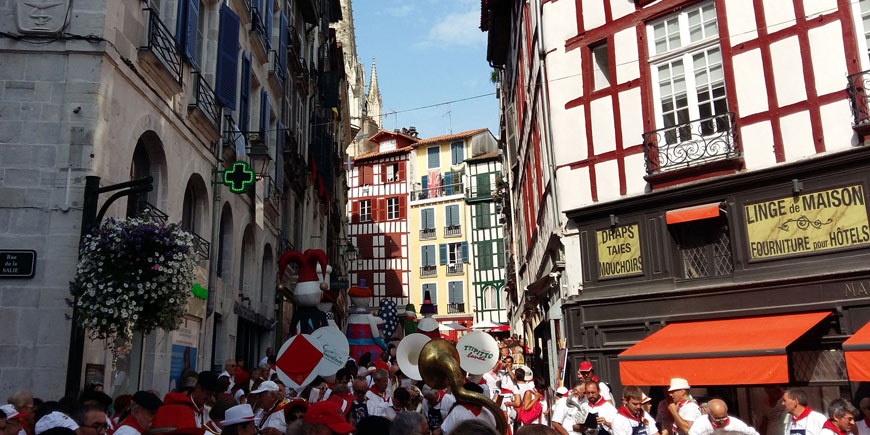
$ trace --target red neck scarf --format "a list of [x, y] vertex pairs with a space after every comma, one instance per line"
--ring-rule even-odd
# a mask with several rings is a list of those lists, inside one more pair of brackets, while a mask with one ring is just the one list
[[866, 416], [864, 420], [866, 426], [867, 425], [869, 429], [870, 427], [870, 416]]
[[826, 428], [834, 432], [835, 434], [840, 435], [844, 435], [844, 433], [839, 430], [830, 420], [826, 420], [822, 428]]
[[623, 406], [619, 408], [618, 413], [618, 414], [623, 416], [631, 420], [637, 421], [638, 422], [642, 422], [643, 419], [639, 416], [635, 416], [631, 414], [624, 404]]
[[792, 416], [792, 423], [796, 423], [800, 420], [807, 417], [810, 413], [812, 410], [808, 405], [803, 411], [801, 414], [796, 417]]
[[597, 402], [593, 404], [590, 404], [591, 407], [597, 407], [603, 405], [606, 401], [603, 397], [602, 395]]
[[476, 406], [464, 403], [460, 405], [469, 411], [476, 417], [481, 413], [482, 409], [480, 406]]
[[138, 425], [138, 424], [132, 415], [130, 415], [122, 421], [118, 427], [119, 428], [122, 426], [129, 426], [133, 428], [138, 432], [141, 433], [145, 431]]
[[685, 398], [678, 403], [678, 410], [682, 408], [685, 404], [692, 403], [698, 404], [697, 403], [696, 401], [692, 396], [688, 395]]
[[719, 429], [727, 427], [730, 423], [730, 417], [726, 417], [726, 418], [723, 423], [722, 421], [721, 423], [715, 420], [713, 416], [710, 414], [708, 414], [708, 418], [710, 422], [712, 427], [715, 429]]
[[386, 394], [386, 390], [384, 393], [380, 393], [373, 387], [371, 387], [369, 391], [375, 394], [382, 399], [382, 401], [386, 403], [389, 400]]

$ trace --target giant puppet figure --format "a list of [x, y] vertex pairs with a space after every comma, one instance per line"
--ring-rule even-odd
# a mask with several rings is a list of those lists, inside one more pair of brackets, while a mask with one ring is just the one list
[[322, 273], [322, 279], [326, 280], [327, 273], [331, 272], [331, 267], [327, 265], [326, 255], [323, 250], [315, 249], [309, 249], [302, 253], [294, 250], [290, 250], [283, 253], [279, 260], [278, 277], [280, 281], [283, 277], [285, 269], [290, 262], [296, 262], [299, 266], [299, 273], [297, 282], [293, 293], [296, 305], [296, 310], [291, 321], [290, 334], [310, 334], [317, 329], [328, 324], [326, 314], [318, 309], [317, 304], [321, 302], [322, 291], [328, 289], [328, 284], [322, 283], [317, 274], [318, 268]]
[[346, 333], [350, 348], [350, 356], [358, 362], [361, 356], [370, 352], [372, 360], [376, 360], [380, 353], [387, 348], [378, 327], [379, 319], [369, 313], [366, 307], [368, 301], [373, 295], [372, 290], [366, 287], [365, 279], [360, 279], [358, 285], [351, 287], [348, 294], [353, 306], [348, 312], [347, 327]]

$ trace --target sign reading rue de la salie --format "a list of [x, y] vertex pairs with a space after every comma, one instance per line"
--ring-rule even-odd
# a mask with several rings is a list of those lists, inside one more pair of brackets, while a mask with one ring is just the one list
[[643, 273], [638, 224], [618, 226], [596, 231], [596, 239], [599, 267], [599, 279], [639, 275]]
[[870, 230], [863, 186], [858, 184], [745, 205], [744, 208], [750, 259], [755, 260], [822, 251], [870, 244]]

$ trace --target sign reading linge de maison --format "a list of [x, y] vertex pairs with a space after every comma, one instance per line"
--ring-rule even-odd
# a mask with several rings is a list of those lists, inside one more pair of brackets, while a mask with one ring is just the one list
[[596, 235], [599, 266], [599, 278], [612, 278], [643, 274], [638, 225], [633, 224], [624, 226], [614, 227], [597, 231]]
[[859, 184], [763, 202], [744, 205], [749, 247], [750, 259], [756, 260], [870, 244], [870, 230], [863, 186]]

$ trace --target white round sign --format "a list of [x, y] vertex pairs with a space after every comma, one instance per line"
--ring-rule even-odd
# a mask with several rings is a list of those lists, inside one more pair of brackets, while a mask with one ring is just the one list
[[299, 334], [289, 338], [281, 347], [276, 357], [276, 367], [279, 378], [287, 387], [298, 389], [310, 384], [319, 373], [317, 368], [323, 357], [323, 347], [320, 341], [307, 334]]
[[498, 343], [492, 336], [485, 332], [481, 331], [472, 331], [462, 336], [457, 342], [456, 347], [459, 354], [461, 368], [470, 374], [475, 375], [481, 375], [489, 371], [496, 365], [499, 355]]
[[347, 338], [338, 328], [331, 326], [324, 326], [314, 331], [310, 336], [319, 341], [322, 346], [323, 357], [315, 370], [320, 377], [325, 377], [333, 375], [340, 369], [344, 367], [349, 355], [349, 344]]

